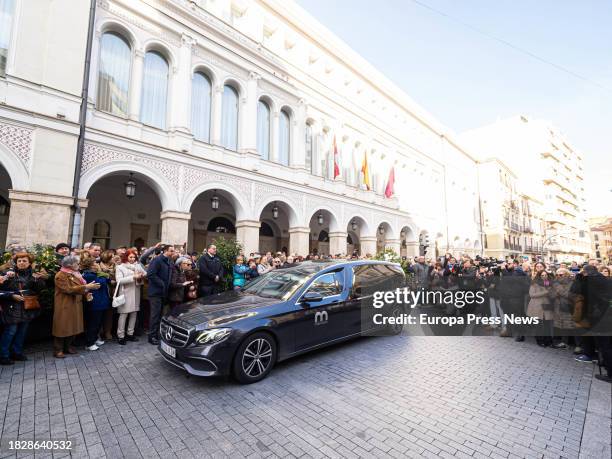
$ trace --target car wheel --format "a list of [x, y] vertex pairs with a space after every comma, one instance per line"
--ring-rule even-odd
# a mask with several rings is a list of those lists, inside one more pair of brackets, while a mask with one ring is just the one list
[[233, 367], [233, 372], [234, 376], [240, 383], [247, 384], [253, 383], [264, 379], [271, 371], [275, 363], [277, 350], [275, 340], [267, 333], [259, 332], [247, 337], [239, 347], [234, 358]]
[[397, 323], [403, 313], [403, 307], [396, 305], [392, 309], [389, 316], [394, 318], [396, 322], [395, 324], [388, 324], [386, 328], [386, 334], [391, 335], [397, 335], [401, 333], [403, 329], [403, 325]]

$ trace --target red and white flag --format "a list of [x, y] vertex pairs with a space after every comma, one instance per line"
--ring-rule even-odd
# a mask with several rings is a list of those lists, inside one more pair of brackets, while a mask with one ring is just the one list
[[394, 167], [392, 167], [390, 171], [388, 181], [385, 189], [385, 193], [384, 194], [386, 198], [390, 198], [393, 196], [394, 192], [394, 183], [395, 179], [394, 174]]
[[340, 174], [339, 159], [337, 146], [336, 141], [336, 137], [334, 134], [333, 141], [333, 151], [334, 171], [334, 176], [333, 174], [334, 181]]

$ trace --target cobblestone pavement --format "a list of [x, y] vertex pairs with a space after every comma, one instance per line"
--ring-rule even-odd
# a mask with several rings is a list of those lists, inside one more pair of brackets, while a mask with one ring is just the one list
[[[122, 346], [109, 342], [96, 352], [86, 352], [61, 360], [53, 359], [50, 350], [30, 352], [28, 362], [0, 369], [0, 417], [3, 445], [10, 439], [75, 439], [74, 457], [268, 457], [272, 456], [341, 457], [490, 457], [494, 458], [579, 457], [594, 365], [575, 362], [571, 352], [540, 348], [532, 342], [516, 343], [510, 339], [487, 337], [414, 337], [398, 336], [360, 339], [279, 364], [265, 381], [244, 387], [231, 381], [190, 378], [163, 360], [154, 347], [142, 342]], [[2, 456], [10, 455], [4, 446]]]

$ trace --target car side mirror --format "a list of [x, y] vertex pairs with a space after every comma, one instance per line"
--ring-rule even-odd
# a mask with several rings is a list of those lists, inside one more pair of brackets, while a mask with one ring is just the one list
[[323, 296], [319, 293], [314, 291], [308, 291], [303, 295], [302, 300], [303, 302], [307, 304], [312, 303], [319, 302], [323, 300]]

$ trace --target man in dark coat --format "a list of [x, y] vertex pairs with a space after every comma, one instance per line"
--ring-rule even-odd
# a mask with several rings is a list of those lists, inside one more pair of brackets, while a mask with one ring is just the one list
[[[530, 278], [517, 263], [509, 263], [506, 269], [502, 269], [501, 276], [497, 290], [499, 295], [501, 307], [505, 315], [525, 316], [525, 300], [529, 290]], [[517, 341], [524, 341], [521, 326], [508, 324], [507, 328], [513, 332]]]
[[221, 260], [216, 254], [217, 249], [215, 245], [211, 244], [203, 255], [198, 259], [198, 269], [200, 274], [199, 289], [199, 296], [202, 297], [218, 293], [222, 291], [224, 275], [224, 269]]
[[147, 289], [150, 306], [149, 343], [155, 345], [159, 345], [159, 330], [163, 305], [167, 301], [172, 272], [172, 265], [175, 253], [174, 245], [161, 245], [162, 253], [153, 259], [147, 268], [147, 275], [148, 285]]

